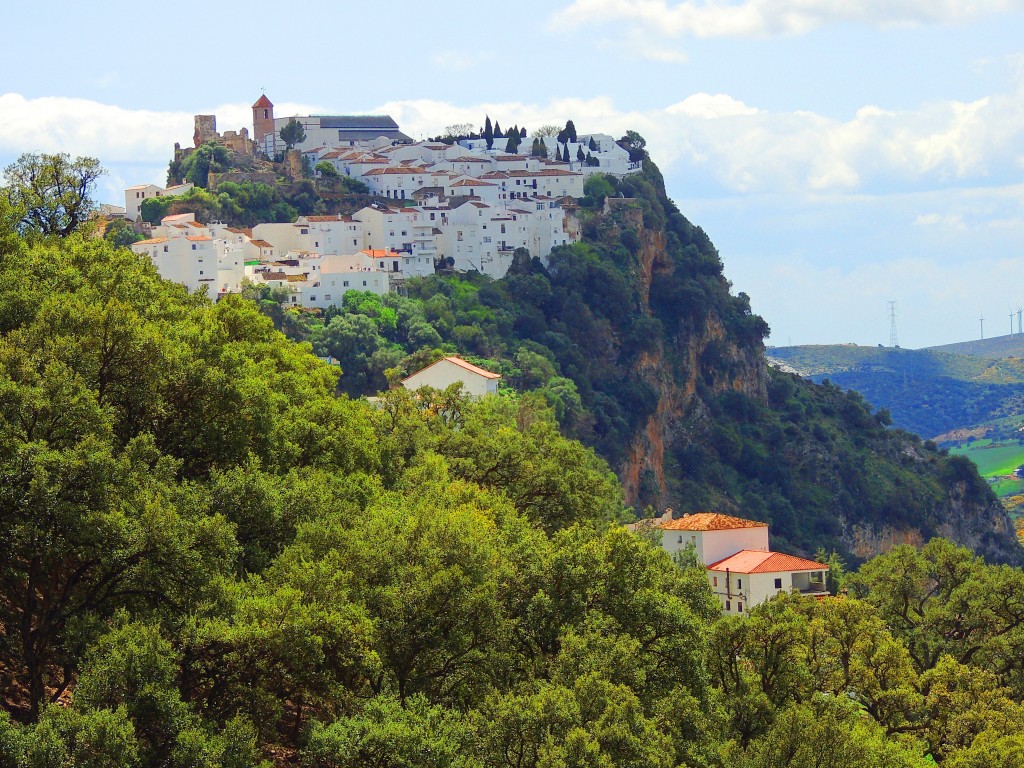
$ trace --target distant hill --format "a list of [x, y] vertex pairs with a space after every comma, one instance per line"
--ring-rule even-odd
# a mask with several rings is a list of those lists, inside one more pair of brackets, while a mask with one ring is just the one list
[[827, 380], [842, 387], [858, 391], [875, 407], [888, 409], [896, 425], [927, 438], [942, 438], [951, 432], [987, 425], [996, 430], [1011, 426], [1005, 423], [1024, 412], [1024, 339], [1016, 335], [974, 342], [966, 342], [919, 350], [851, 345], [816, 345], [769, 348], [766, 353], [770, 361], [784, 369], [820, 382]]
[[928, 351], [949, 353], [994, 359], [1011, 358], [1024, 358], [1024, 334], [1014, 334], [973, 341], [962, 342], [931, 347], [921, 351]]

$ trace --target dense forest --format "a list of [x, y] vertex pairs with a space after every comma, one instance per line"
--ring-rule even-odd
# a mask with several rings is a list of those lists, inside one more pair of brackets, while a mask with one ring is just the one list
[[[0, 616], [0, 766], [30, 767], [447, 766], [529, 768], [773, 768], [826, 765], [832, 768], [1017, 765], [1024, 757], [1024, 573], [1012, 566], [988, 564], [968, 550], [938, 538], [920, 549], [899, 545], [847, 575], [833, 557], [836, 596], [815, 602], [782, 595], [743, 618], [722, 618], [702, 567], [685, 557], [674, 563], [655, 543], [625, 530], [625, 491], [603, 458], [560, 431], [558, 400], [540, 386], [473, 403], [458, 392], [388, 390], [376, 406], [336, 391], [340, 372], [279, 332], [256, 303], [236, 295], [215, 303], [160, 279], [148, 261], [86, 234], [56, 235], [33, 223], [19, 199], [0, 194]], [[738, 417], [737, 404], [719, 400], [728, 422], [757, 430], [787, 418], [770, 408], [773, 398], [843, 424], [878, 420], [850, 395], [785, 378], [766, 382], [768, 400]], [[978, 475], [936, 455], [937, 471], [962, 471], [957, 483], [974, 484]], [[587, 390], [576, 391], [595, 424], [569, 427], [599, 433]]]

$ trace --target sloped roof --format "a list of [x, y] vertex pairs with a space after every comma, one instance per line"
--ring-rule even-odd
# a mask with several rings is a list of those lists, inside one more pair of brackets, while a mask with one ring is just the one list
[[652, 521], [654, 527], [668, 530], [710, 531], [768, 527], [767, 523], [744, 519], [719, 513], [703, 512], [684, 515], [681, 517], [665, 521], [659, 520]]
[[442, 362], [446, 361], [455, 365], [467, 371], [481, 376], [488, 379], [500, 379], [501, 375], [486, 370], [472, 364], [458, 357], [450, 356], [441, 359], [410, 375], [406, 380], [415, 376]]
[[390, 131], [397, 131], [398, 125], [389, 115], [347, 115], [345, 116], [318, 116], [320, 127], [326, 129], [382, 129]]
[[274, 106], [264, 93], [252, 106], [252, 108], [269, 108]]
[[750, 550], [741, 551], [707, 566], [707, 570], [723, 571], [728, 570], [732, 572], [745, 574], [789, 572], [794, 571], [829, 571], [829, 566], [818, 562], [782, 553]]

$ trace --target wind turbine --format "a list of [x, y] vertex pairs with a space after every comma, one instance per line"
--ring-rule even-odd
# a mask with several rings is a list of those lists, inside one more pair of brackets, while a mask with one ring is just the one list
[[981, 337], [982, 341], [984, 339], [983, 324], [984, 320], [983, 313], [981, 313], [981, 315], [979, 319], [980, 327]]

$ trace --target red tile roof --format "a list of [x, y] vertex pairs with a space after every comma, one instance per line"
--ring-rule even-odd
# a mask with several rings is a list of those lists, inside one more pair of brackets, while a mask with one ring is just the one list
[[260, 239], [251, 239], [250, 243], [260, 248], [273, 248], [272, 244], [264, 240]]
[[790, 555], [781, 553], [750, 550], [741, 551], [707, 566], [708, 570], [722, 571], [729, 570], [735, 573], [749, 574], [760, 573], [772, 573], [798, 571], [826, 571], [830, 568], [824, 564]]
[[252, 108], [269, 108], [274, 106], [271, 101], [263, 94], [252, 106]]
[[768, 527], [767, 523], [744, 519], [719, 513], [703, 512], [684, 515], [681, 517], [666, 521], [656, 520], [652, 521], [654, 527], [668, 530], [710, 531]]

